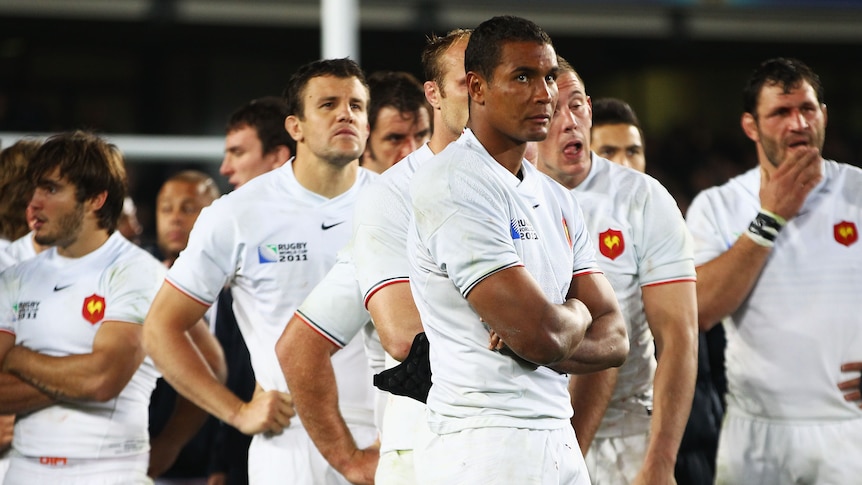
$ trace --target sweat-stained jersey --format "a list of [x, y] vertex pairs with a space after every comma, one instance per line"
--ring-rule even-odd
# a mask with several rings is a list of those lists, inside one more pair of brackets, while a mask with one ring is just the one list
[[573, 277], [599, 272], [592, 243], [578, 203], [570, 192], [528, 163], [522, 164], [522, 181], [494, 160], [468, 128], [460, 138], [427, 163], [417, 169], [410, 186], [414, 217], [407, 241], [411, 288], [429, 341], [433, 385], [427, 400], [429, 429], [437, 434], [445, 434], [471, 428], [503, 427], [550, 430], [568, 426], [572, 411], [567, 385], [568, 377], [545, 367], [537, 367], [488, 349], [489, 330], [465, 299], [477, 283], [498, 271], [524, 265], [551, 302], [563, 304]]
[[[14, 334], [16, 344], [47, 355], [60, 356], [91, 353], [96, 333], [107, 320], [141, 325], [164, 278], [165, 268], [156, 259], [115, 232], [100, 248], [80, 258], [62, 257], [52, 248], [10, 268], [0, 275], [0, 331]], [[148, 404], [158, 373], [147, 357], [118, 396], [106, 402], [84, 401], [62, 401], [30, 414], [18, 416], [15, 424], [13, 449], [25, 457], [54, 457], [92, 459], [128, 456], [147, 452], [149, 448], [148, 421]]]

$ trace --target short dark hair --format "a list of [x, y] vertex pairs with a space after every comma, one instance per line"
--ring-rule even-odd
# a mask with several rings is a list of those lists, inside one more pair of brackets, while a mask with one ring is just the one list
[[530, 20], [513, 16], [498, 16], [482, 22], [471, 34], [465, 53], [465, 71], [470, 72], [475, 72], [490, 80], [494, 69], [499, 66], [502, 44], [508, 42], [534, 42], [541, 45], [554, 45], [546, 32]]
[[339, 78], [349, 78], [353, 77], [359, 80], [364, 87], [368, 88], [368, 84], [361, 68], [356, 62], [348, 58], [328, 59], [314, 61], [300, 67], [290, 78], [284, 90], [283, 95], [287, 104], [287, 116], [295, 116], [300, 119], [304, 119], [303, 93], [310, 79], [323, 76], [333, 76]]
[[808, 82], [814, 90], [819, 103], [824, 103], [824, 93], [819, 76], [803, 62], [793, 58], [778, 57], [766, 60], [757, 67], [750, 76], [743, 91], [743, 107], [744, 111], [756, 117], [758, 98], [764, 86], [777, 86], [783, 89], [784, 93], [788, 93], [792, 89], [797, 88], [804, 82]]
[[270, 153], [279, 146], [287, 146], [293, 156], [296, 151], [296, 142], [285, 129], [285, 120], [288, 115], [287, 105], [284, 99], [276, 96], [268, 96], [255, 99], [243, 105], [231, 114], [226, 126], [226, 134], [246, 126], [254, 128], [261, 142], [263, 155]]
[[426, 38], [426, 45], [422, 52], [421, 59], [425, 81], [432, 81], [436, 83], [440, 94], [445, 96], [444, 83], [443, 81], [445, 76], [444, 67], [442, 61], [444, 55], [452, 45], [464, 39], [468, 39], [472, 32], [472, 29], [455, 29], [450, 31], [442, 37], [432, 34]]
[[122, 211], [127, 189], [127, 180], [123, 157], [119, 149], [93, 133], [82, 131], [76, 131], [57, 134], [50, 137], [37, 150], [28, 168], [28, 179], [37, 187], [40, 180], [58, 167], [60, 175], [75, 186], [77, 203], [81, 203], [107, 191], [106, 203], [96, 212], [99, 227], [113, 234]]
[[615, 98], [599, 98], [592, 101], [592, 128], [594, 128], [605, 125], [621, 124], [630, 125], [636, 127], [640, 134], [642, 143], [646, 142], [645, 141], [643, 132], [636, 114], [629, 104], [622, 100]]
[[370, 129], [373, 130], [376, 124], [379, 111], [385, 107], [392, 107], [400, 113], [416, 113], [422, 108], [428, 108], [423, 86], [412, 74], [401, 71], [378, 71], [371, 74], [368, 78], [368, 83], [370, 94], [370, 101], [368, 109], [368, 117]]

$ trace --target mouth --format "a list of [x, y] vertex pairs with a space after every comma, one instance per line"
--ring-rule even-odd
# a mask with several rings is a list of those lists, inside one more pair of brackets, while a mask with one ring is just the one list
[[336, 131], [334, 134], [335, 137], [341, 136], [358, 137], [357, 133], [353, 130], [349, 128], [344, 128]]
[[563, 153], [570, 157], [575, 157], [582, 153], [584, 146], [582, 141], [575, 140], [566, 144], [563, 148]]

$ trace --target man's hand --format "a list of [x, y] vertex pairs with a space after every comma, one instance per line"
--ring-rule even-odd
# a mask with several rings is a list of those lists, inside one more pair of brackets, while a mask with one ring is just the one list
[[376, 471], [379, 460], [379, 448], [380, 444], [379, 439], [375, 443], [367, 448], [360, 450], [356, 450], [350, 458], [350, 462], [346, 464], [341, 469], [344, 476], [351, 484], [360, 485], [373, 485]]
[[11, 445], [13, 438], [15, 415], [0, 415], [0, 453], [6, 451]]
[[[844, 393], [844, 398], [846, 401], [853, 402], [860, 408], [862, 408], [862, 389], [859, 388], [862, 386], [862, 374], [860, 376], [847, 380], [843, 381], [838, 384], [838, 388]], [[862, 362], [850, 362], [842, 365], [840, 370], [843, 372], [853, 372], [862, 373], [862, 366]]]
[[264, 432], [274, 434], [280, 434], [290, 423], [290, 418], [295, 415], [292, 398], [289, 394], [277, 391], [263, 391], [255, 394], [250, 402], [242, 404], [236, 413], [230, 424], [245, 434], [252, 435]]
[[763, 166], [760, 167], [761, 175], [760, 199], [762, 208], [789, 220], [797, 215], [808, 195], [823, 177], [820, 150], [810, 146], [798, 148], [787, 150], [785, 158], [777, 168], [771, 170]]

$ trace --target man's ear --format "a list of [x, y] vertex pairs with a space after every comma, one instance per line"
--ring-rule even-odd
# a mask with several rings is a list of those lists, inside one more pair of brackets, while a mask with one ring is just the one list
[[440, 95], [439, 88], [436, 82], [432, 81], [426, 81], [423, 86], [426, 99], [431, 106], [435, 109], [440, 109]]
[[108, 195], [107, 191], [103, 191], [86, 200], [85, 203], [92, 212], [95, 212], [101, 209], [104, 205], [106, 201]]
[[751, 113], [746, 112], [742, 115], [740, 123], [743, 130], [747, 137], [756, 143], [759, 142], [759, 135], [757, 127], [757, 121]]
[[484, 78], [477, 73], [471, 71], [466, 74], [466, 81], [468, 93], [472, 101], [480, 105], [484, 105], [484, 97], [486, 86], [486, 82]]
[[298, 119], [295, 115], [291, 115], [286, 117], [284, 126], [289, 135], [298, 143], [302, 141], [302, 129]]

